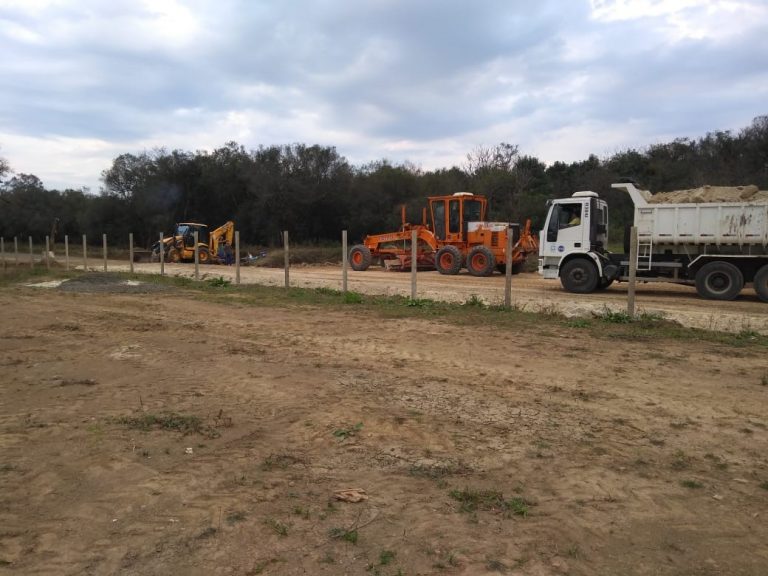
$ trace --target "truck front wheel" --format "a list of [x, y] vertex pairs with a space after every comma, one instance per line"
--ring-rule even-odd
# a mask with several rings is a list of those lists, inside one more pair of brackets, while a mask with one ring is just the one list
[[568, 292], [577, 293], [589, 293], [594, 292], [598, 285], [599, 280], [596, 266], [590, 261], [584, 258], [576, 258], [567, 262], [560, 270], [560, 277], [563, 288]]
[[697, 273], [695, 277], [695, 281], [697, 292], [702, 298], [720, 300], [732, 300], [736, 298], [743, 288], [744, 282], [743, 275], [739, 269], [731, 263], [723, 261], [715, 261], [704, 265]]

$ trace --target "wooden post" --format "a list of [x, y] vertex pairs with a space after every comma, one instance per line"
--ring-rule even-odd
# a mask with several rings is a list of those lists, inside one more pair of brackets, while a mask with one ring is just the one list
[[342, 234], [342, 291], [346, 294], [348, 287], [348, 265], [347, 242], [348, 241], [347, 234], [347, 230], [343, 230]]
[[84, 272], [87, 272], [87, 239], [85, 234], [83, 234], [82, 237], [82, 241], [83, 263], [83, 268]]
[[236, 272], [235, 281], [236, 285], [240, 285], [240, 242], [239, 231], [236, 230], [234, 234], [235, 244], [235, 268]]
[[290, 288], [289, 267], [289, 232], [284, 230], [283, 234], [284, 248], [284, 258], [285, 280], [285, 288]]
[[129, 269], [131, 274], [135, 273], [134, 272], [134, 250], [133, 233], [129, 233], [129, 262], [130, 260]]
[[103, 243], [103, 268], [104, 272], [107, 272], [107, 235], [103, 233], [102, 237]]
[[65, 247], [65, 268], [68, 272], [70, 266], [69, 257], [69, 248], [68, 235], [64, 235]]
[[199, 249], [198, 242], [199, 234], [197, 230], [193, 231], [194, 253], [194, 259], [195, 269], [194, 276], [195, 280], [199, 280]]
[[3, 272], [5, 272], [6, 268], [5, 250], [4, 237], [0, 237], [0, 254], [2, 258], [2, 264]]
[[15, 262], [15, 266], [18, 267], [19, 265], [19, 260], [18, 243], [18, 239], [15, 235], [14, 240], [14, 246]]
[[638, 253], [638, 243], [637, 228], [632, 225], [630, 232], [630, 244], [629, 267], [628, 306], [627, 312], [630, 318], [634, 318], [635, 314], [635, 298], [636, 276]]
[[164, 261], [165, 255], [164, 253], [163, 234], [161, 231], [159, 234], [159, 252], [160, 268], [160, 272], [161, 276], [164, 276]]
[[417, 289], [417, 231], [413, 228], [411, 235], [411, 299], [416, 301]]
[[511, 296], [512, 274], [513, 227], [507, 227], [507, 238], [505, 252], [505, 297], [504, 304], [506, 309], [511, 309]]
[[49, 258], [50, 250], [50, 237], [46, 235], [45, 240], [45, 256], [44, 260], [45, 260], [46, 269], [50, 270], [50, 262]]
[[33, 247], [32, 236], [29, 236], [29, 244], [30, 264], [30, 268], [34, 268], [34, 260]]

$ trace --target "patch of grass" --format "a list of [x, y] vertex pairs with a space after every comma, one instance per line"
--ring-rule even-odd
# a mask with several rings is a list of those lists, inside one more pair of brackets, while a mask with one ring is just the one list
[[270, 471], [277, 468], [280, 469], [285, 469], [292, 465], [305, 463], [304, 459], [300, 457], [285, 453], [274, 453], [267, 456], [263, 461], [261, 465], [261, 471]]
[[768, 372], [767, 372], [762, 375], [760, 383], [763, 386], [768, 386]]
[[184, 415], [175, 413], [153, 414], [149, 413], [136, 416], [123, 417], [118, 419], [119, 423], [131, 429], [136, 429], [144, 431], [159, 430], [180, 432], [186, 435], [194, 433], [200, 434], [211, 438], [218, 437], [218, 432], [208, 426], [204, 425], [203, 421], [199, 417], [192, 415]]
[[390, 564], [394, 560], [396, 556], [396, 552], [389, 550], [382, 550], [379, 555], [379, 564], [383, 566]]
[[409, 307], [424, 308], [428, 308], [433, 306], [437, 303], [431, 299], [421, 299], [417, 298], [415, 299], [409, 299], [406, 305]]
[[579, 329], [587, 328], [591, 326], [591, 322], [584, 318], [575, 318], [566, 322], [566, 326], [573, 328], [581, 328]]
[[455, 464], [439, 464], [427, 465], [418, 463], [413, 465], [409, 468], [409, 474], [413, 476], [429, 478], [433, 480], [439, 480], [449, 476], [469, 474], [473, 472], [472, 468], [460, 461]]
[[228, 513], [225, 519], [228, 525], [232, 526], [237, 523], [246, 520], [247, 516], [244, 512], [240, 511], [235, 511]]
[[339, 539], [348, 542], [352, 544], [356, 544], [358, 540], [359, 535], [357, 529], [352, 529], [342, 528], [336, 527], [338, 528], [332, 528], [329, 532], [329, 536], [334, 539]]
[[683, 480], [680, 482], [681, 486], [691, 489], [698, 489], [703, 487], [702, 483], [695, 480], [689, 479], [687, 480]]
[[363, 423], [359, 422], [353, 426], [350, 426], [345, 428], [337, 429], [333, 432], [333, 436], [334, 436], [343, 440], [357, 435], [363, 427]]
[[219, 277], [213, 278], [207, 281], [210, 286], [216, 288], [226, 288], [232, 285], [231, 281], [220, 276]]
[[202, 531], [197, 537], [199, 539], [206, 539], [212, 537], [216, 535], [218, 531], [217, 528], [213, 527], [208, 527]]
[[506, 501], [501, 492], [493, 490], [473, 490], [466, 488], [462, 490], [453, 489], [449, 492], [449, 496], [460, 503], [459, 511], [464, 512], [473, 513], [479, 510], [499, 512], [505, 512], [513, 515], [524, 516], [528, 515], [530, 503], [521, 497], [515, 497]]
[[582, 552], [579, 545], [578, 544], [574, 544], [570, 546], [569, 546], [566, 551], [567, 556], [571, 557], [572, 558], [579, 558], [582, 556]]
[[682, 450], [677, 450], [673, 456], [670, 466], [673, 470], [684, 470], [689, 468], [691, 464], [692, 458], [684, 453]]
[[288, 526], [278, 520], [272, 518], [268, 518], [264, 520], [264, 524], [271, 528], [278, 536], [283, 537], [287, 536], [288, 532]]
[[309, 508], [305, 508], [297, 505], [298, 506], [294, 506], [293, 511], [294, 514], [308, 520], [310, 517], [310, 512]]
[[344, 304], [363, 304], [363, 298], [362, 294], [353, 291], [349, 291], [344, 294]]
[[494, 572], [505, 573], [508, 571], [508, 567], [501, 561], [492, 559], [486, 562], [486, 568], [490, 571]]
[[768, 481], [764, 481], [758, 486], [761, 488], [765, 490], [768, 490]]
[[476, 294], [471, 294], [469, 298], [464, 301], [463, 306], [468, 307], [472, 307], [484, 309], [487, 308], [487, 304]]
[[595, 317], [604, 322], [614, 324], [628, 324], [634, 321], [633, 320], [628, 313], [621, 311], [613, 311], [607, 308], [605, 308], [601, 313], [595, 313]]

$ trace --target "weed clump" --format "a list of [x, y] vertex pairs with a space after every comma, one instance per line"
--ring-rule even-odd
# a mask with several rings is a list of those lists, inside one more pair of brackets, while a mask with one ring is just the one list
[[144, 431], [158, 430], [169, 431], [176, 431], [186, 435], [194, 433], [203, 435], [213, 439], [220, 435], [215, 429], [205, 425], [199, 417], [192, 415], [184, 415], [175, 413], [153, 414], [150, 413], [137, 416], [130, 416], [119, 418], [117, 422], [129, 428]]
[[520, 497], [515, 497], [508, 500], [505, 500], [501, 492], [493, 490], [473, 490], [466, 488], [462, 490], [457, 489], [449, 491], [449, 496], [460, 503], [459, 511], [473, 513], [480, 510], [487, 511], [501, 512], [524, 517], [528, 515], [531, 503]]

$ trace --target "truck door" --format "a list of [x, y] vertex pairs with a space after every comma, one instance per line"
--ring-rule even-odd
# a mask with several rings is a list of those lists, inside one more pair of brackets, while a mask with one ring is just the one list
[[547, 223], [546, 232], [544, 256], [557, 256], [562, 257], [572, 252], [583, 252], [589, 250], [588, 235], [586, 246], [584, 242], [584, 231], [589, 229], [585, 225], [589, 215], [584, 213], [584, 202], [563, 202], [553, 204]]

